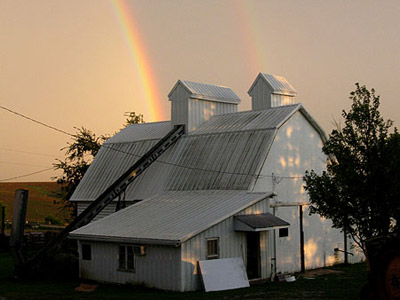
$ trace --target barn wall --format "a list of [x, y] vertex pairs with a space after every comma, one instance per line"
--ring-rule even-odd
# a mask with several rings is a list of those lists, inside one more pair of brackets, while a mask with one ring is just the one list
[[229, 113], [233, 113], [237, 112], [237, 104], [219, 102], [194, 99], [190, 98], [188, 101], [189, 116], [188, 119], [187, 131], [190, 132], [196, 130], [199, 125], [208, 120], [213, 116], [216, 115]]
[[94, 280], [102, 282], [142, 284], [149, 287], [170, 290], [179, 290], [180, 286], [180, 248], [169, 246], [147, 246], [147, 254], [144, 256], [135, 256], [135, 272], [118, 271], [118, 248], [119, 244], [111, 243], [87, 242], [92, 245], [92, 258], [90, 261], [82, 260], [80, 241], [79, 244], [80, 274], [80, 278]]
[[252, 110], [261, 110], [269, 108], [271, 108], [271, 96], [272, 90], [260, 79], [258, 79], [252, 91]]
[[295, 104], [295, 97], [286, 95], [274, 94], [272, 94], [271, 97], [271, 107], [276, 107], [280, 106], [289, 105]]
[[172, 125], [176, 125], [187, 124], [188, 118], [188, 103], [187, 99], [190, 97], [190, 93], [183, 87], [179, 84], [176, 89], [170, 98], [171, 102], [171, 119]]
[[[300, 237], [299, 204], [308, 202], [308, 195], [304, 189], [302, 178], [307, 170], [314, 170], [319, 174], [325, 169], [326, 157], [321, 151], [323, 143], [318, 133], [303, 116], [299, 111], [279, 129], [260, 175], [252, 191], [257, 192], [273, 190], [277, 195], [271, 203], [292, 204], [299, 203], [295, 206], [283, 206], [275, 208], [275, 215], [290, 223], [289, 232], [289, 237], [279, 238], [277, 231], [275, 238], [276, 246], [277, 272], [291, 272], [300, 271]], [[317, 215], [309, 216], [309, 209], [306, 204], [303, 208], [303, 225], [305, 241], [305, 265], [306, 269], [318, 268], [344, 261], [344, 256], [342, 252], [334, 253], [333, 248], [339, 248], [343, 250], [344, 238], [342, 233], [338, 229], [333, 229], [331, 221], [324, 219]], [[355, 257], [348, 256], [354, 262], [359, 261], [363, 257], [359, 255]], [[356, 249], [351, 250], [358, 253]]]
[[[243, 232], [234, 232], [234, 218], [230, 217], [224, 221], [199, 234], [182, 244], [182, 263], [181, 267], [182, 277], [182, 291], [190, 291], [199, 290], [201, 286], [197, 262], [200, 260], [206, 260], [207, 248], [207, 239], [219, 237], [219, 246], [220, 253], [219, 258], [225, 258], [242, 257], [246, 265], [246, 234]], [[269, 243], [269, 232], [261, 232], [260, 237], [261, 274], [262, 278], [266, 278], [270, 276], [271, 255], [272, 250]], [[239, 214], [250, 214], [267, 212], [269, 205], [269, 198], [261, 201], [249, 208], [238, 213]]]

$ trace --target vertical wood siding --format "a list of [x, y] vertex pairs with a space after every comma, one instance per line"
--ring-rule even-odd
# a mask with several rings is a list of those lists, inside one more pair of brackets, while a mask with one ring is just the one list
[[[201, 285], [197, 262], [200, 260], [207, 260], [207, 238], [219, 238], [219, 258], [225, 258], [242, 257], [246, 265], [246, 246], [247, 248], [246, 235], [244, 232], [235, 232], [234, 227], [234, 218], [230, 217], [224, 221], [199, 234], [182, 244], [181, 260], [182, 258], [181, 272], [182, 284], [181, 291], [192, 291], [200, 289]], [[269, 232], [262, 232], [260, 236], [260, 244], [261, 272], [262, 278], [266, 278], [270, 276], [271, 255], [269, 241]], [[268, 198], [257, 203], [249, 208], [238, 213], [239, 214], [247, 214], [268, 212]]]
[[197, 129], [198, 126], [204, 122], [209, 120], [212, 116], [217, 115], [229, 113], [233, 113], [237, 112], [237, 104], [219, 102], [209, 101], [189, 98], [188, 103], [188, 115], [187, 132], [191, 132]]
[[[325, 169], [326, 157], [322, 152], [322, 140], [316, 131], [303, 116], [300, 111], [298, 112], [279, 129], [260, 174], [259, 178], [254, 185], [253, 192], [272, 191], [276, 193], [275, 202], [308, 203], [308, 195], [304, 189], [302, 178], [306, 170], [314, 170], [319, 174]], [[303, 206], [303, 218], [305, 253], [305, 269], [317, 268], [326, 266], [343, 261], [343, 254], [333, 252], [334, 248], [339, 248], [343, 250], [344, 238], [342, 233], [338, 230], [333, 228], [330, 220], [323, 219], [316, 215], [309, 216], [308, 207]], [[276, 216], [290, 223], [289, 232], [289, 237], [280, 238], [276, 231], [276, 247], [277, 271], [283, 273], [300, 271], [300, 241], [299, 206], [276, 208]], [[363, 256], [351, 257], [352, 261], [359, 261]], [[272, 241], [273, 233], [270, 235]]]
[[271, 108], [271, 95], [272, 91], [271, 90], [262, 80], [258, 79], [258, 80], [252, 91], [252, 110], [261, 110], [269, 108]]
[[[180, 248], [164, 246], [148, 246], [146, 256], [135, 256], [135, 272], [129, 272], [118, 270], [118, 248], [119, 244], [109, 243], [87, 242], [92, 245], [92, 258], [90, 261], [81, 259], [81, 252], [80, 255], [80, 278], [90, 279], [102, 282], [109, 282], [125, 284], [127, 283], [136, 284], [144, 284], [145, 286], [169, 290], [179, 290], [180, 286]], [[81, 251], [81, 246], [78, 250]]]

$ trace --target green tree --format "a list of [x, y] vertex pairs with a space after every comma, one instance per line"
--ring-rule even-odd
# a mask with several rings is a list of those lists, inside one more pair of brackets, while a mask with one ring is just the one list
[[[69, 212], [70, 219], [75, 217], [77, 213], [75, 203], [69, 201], [70, 198], [86, 172], [103, 143], [110, 137], [106, 135], [95, 136], [97, 135], [90, 130], [83, 127], [79, 128], [76, 128], [76, 133], [73, 137], [71, 142], [61, 150], [65, 151], [66, 156], [64, 160], [57, 160], [57, 162], [53, 164], [55, 170], [62, 170], [62, 175], [57, 178], [57, 183], [61, 185], [61, 190], [58, 196], [59, 196], [62, 210]], [[132, 124], [144, 123], [142, 114], [137, 115], [135, 112], [129, 112], [124, 115], [128, 117], [124, 125], [124, 128]]]
[[143, 114], [137, 114], [134, 112], [127, 112], [124, 114], [127, 118], [126, 121], [124, 125], [124, 127], [126, 127], [132, 124], [136, 124], [145, 123], [144, 121]]
[[344, 229], [363, 250], [364, 240], [371, 237], [388, 233], [391, 229], [391, 218], [398, 215], [398, 202], [399, 197], [400, 161], [398, 157], [400, 150], [400, 138], [396, 129], [393, 134], [388, 133], [392, 125], [392, 121], [383, 119], [379, 111], [380, 97], [376, 95], [374, 89], [370, 91], [364, 86], [356, 85], [356, 90], [350, 93], [352, 103], [351, 109], [347, 112], [343, 110], [344, 127], [333, 130], [323, 148], [323, 152], [329, 157], [326, 170], [320, 175], [311, 170], [306, 172], [304, 177], [306, 190], [310, 197], [310, 212], [319, 214], [324, 217], [331, 219], [335, 228]]

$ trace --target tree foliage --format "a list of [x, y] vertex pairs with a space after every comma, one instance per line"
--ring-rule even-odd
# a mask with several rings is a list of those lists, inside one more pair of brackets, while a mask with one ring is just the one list
[[380, 97], [376, 95], [374, 89], [370, 91], [364, 86], [356, 85], [356, 90], [350, 93], [350, 98], [352, 102], [351, 109], [347, 112], [343, 110], [344, 127], [333, 130], [324, 146], [323, 151], [329, 158], [326, 170], [320, 175], [312, 171], [307, 171], [304, 178], [305, 182], [305, 188], [310, 197], [310, 211], [332, 220], [334, 227], [345, 230], [362, 249], [364, 241], [371, 237], [388, 233], [391, 229], [391, 218], [399, 216], [398, 200], [399, 198], [400, 160], [398, 156], [400, 149], [400, 138], [396, 129], [392, 135], [389, 131], [392, 125], [392, 121], [383, 119], [379, 111]]
[[[65, 151], [66, 156], [64, 160], [57, 160], [57, 162], [53, 164], [55, 170], [62, 170], [62, 175], [57, 179], [57, 183], [61, 185], [61, 193], [58, 195], [62, 204], [62, 209], [70, 212], [71, 218], [76, 217], [76, 207], [74, 202], [68, 201], [74, 192], [103, 143], [110, 137], [106, 135], [95, 136], [97, 135], [90, 130], [83, 127], [79, 128], [76, 128], [76, 133], [73, 137], [71, 142], [65, 147], [60, 150]], [[134, 112], [129, 112], [125, 114], [127, 118], [124, 125], [124, 128], [132, 124], [144, 123], [142, 114], [137, 114]]]

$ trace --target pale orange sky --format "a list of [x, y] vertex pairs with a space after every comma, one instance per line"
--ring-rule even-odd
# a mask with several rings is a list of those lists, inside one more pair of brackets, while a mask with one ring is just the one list
[[[63, 130], [74, 133], [74, 127], [84, 126], [99, 134], [112, 133], [120, 129], [125, 119], [124, 112], [133, 111], [144, 114], [145, 121], [159, 121], [170, 119], [168, 93], [178, 79], [230, 86], [241, 98], [240, 110], [250, 110], [250, 101], [247, 91], [259, 71], [284, 76], [294, 85], [298, 92], [297, 98], [327, 132], [331, 131], [334, 118], [339, 121], [341, 110], [349, 108], [348, 96], [356, 81], [376, 89], [381, 96], [381, 111], [384, 117], [394, 120], [397, 126], [400, 119], [399, 89], [400, 71], [400, 1], [244, 1], [151, 0], [126, 2], [134, 19], [159, 89], [159, 106], [164, 115], [156, 120], [151, 119], [141, 83], [140, 74], [110, 1], [87, 0], [83, 1], [0, 1], [0, 104], [11, 109]], [[0, 109], [0, 180], [30, 173], [51, 167], [55, 157], [64, 157], [60, 150], [71, 139], [67, 136], [19, 117]], [[58, 173], [48, 171], [37, 175], [21, 178], [15, 181], [47, 181]]]

